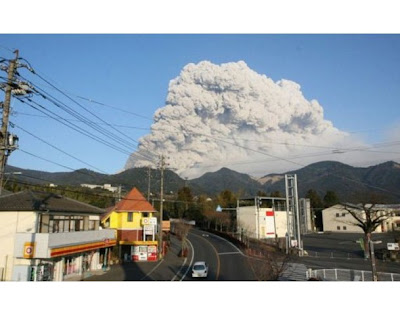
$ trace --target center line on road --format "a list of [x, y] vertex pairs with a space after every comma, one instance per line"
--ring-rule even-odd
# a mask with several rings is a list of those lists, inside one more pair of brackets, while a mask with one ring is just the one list
[[218, 253], [218, 255], [226, 255], [237, 254], [241, 254], [242, 256], [242, 253], [240, 252], [221, 252], [223, 253]]

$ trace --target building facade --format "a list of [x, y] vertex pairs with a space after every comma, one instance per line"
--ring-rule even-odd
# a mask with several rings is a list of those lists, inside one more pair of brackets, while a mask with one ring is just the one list
[[88, 272], [102, 269], [107, 267], [111, 248], [116, 245], [116, 239], [114, 231], [100, 229], [100, 216], [105, 210], [52, 193], [25, 191], [0, 197], [0, 276], [2, 281], [61, 281], [71, 278], [76, 279], [83, 278]]
[[[237, 212], [237, 231], [241, 233], [245, 233], [248, 237], [257, 239], [280, 238], [286, 237], [288, 226], [288, 222], [286, 204], [286, 198], [270, 197], [256, 197], [253, 199], [242, 199], [238, 201]], [[305, 234], [311, 232], [311, 218], [310, 203], [308, 199], [299, 199], [300, 217], [300, 224], [301, 234]]]
[[[359, 233], [363, 232], [361, 228], [355, 225], [357, 222], [355, 218], [346, 210], [344, 205], [338, 204], [328, 208], [322, 210], [323, 230], [327, 232], [352, 232]], [[386, 216], [385, 221], [374, 231], [378, 233], [396, 231], [400, 231], [400, 205], [387, 205], [379, 204], [375, 205], [373, 209], [377, 211], [381, 214]], [[361, 218], [364, 215], [364, 214], [361, 214]]]
[[158, 251], [157, 228], [157, 217], [155, 217], [156, 211], [153, 207], [135, 187], [118, 203], [109, 209], [106, 214], [101, 218], [103, 228], [116, 230], [118, 244], [120, 249], [119, 256], [125, 261], [152, 261], [157, 260]]

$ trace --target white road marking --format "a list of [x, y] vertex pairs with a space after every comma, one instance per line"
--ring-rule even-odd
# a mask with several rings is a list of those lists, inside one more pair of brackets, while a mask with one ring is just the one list
[[223, 238], [217, 235], [213, 234], [210, 234], [214, 237], [216, 237], [220, 239], [225, 241], [235, 248], [241, 255], [245, 256], [239, 248], [234, 245], [234, 244]]
[[[190, 241], [187, 239], [185, 240], [188, 242], [192, 249], [192, 257], [189, 265], [185, 273], [179, 281], [181, 281], [183, 280], [190, 269], [191, 264], [192, 265], [194, 257], [194, 248]], [[177, 273], [173, 278], [171, 281], [175, 281], [176, 278], [180, 272], [184, 267], [187, 260], [187, 258], [186, 257], [181, 267]]]
[[163, 258], [151, 271], [142, 278], [139, 280], [143, 280], [151, 274], [155, 269], [159, 267], [159, 266], [164, 260]]
[[218, 255], [224, 255], [239, 254], [243, 254], [240, 252], [221, 252], [223, 253], [218, 253]]

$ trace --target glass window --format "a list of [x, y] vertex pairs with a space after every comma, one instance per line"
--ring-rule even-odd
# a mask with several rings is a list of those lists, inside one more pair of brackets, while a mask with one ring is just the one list
[[340, 230], [340, 226], [337, 226], [337, 230]]
[[339, 213], [336, 213], [336, 217], [339, 217]]
[[97, 222], [93, 220], [89, 220], [89, 230], [95, 230], [95, 222]]
[[70, 231], [73, 232], [75, 231], [75, 222], [76, 221], [72, 220], [70, 222]]
[[132, 212], [128, 212], [127, 222], [128, 220], [128, 222], [132, 222], [133, 220], [133, 213]]
[[65, 220], [64, 218], [63, 222], [64, 220], [64, 232], [69, 232], [69, 227], [70, 221], [69, 220]]

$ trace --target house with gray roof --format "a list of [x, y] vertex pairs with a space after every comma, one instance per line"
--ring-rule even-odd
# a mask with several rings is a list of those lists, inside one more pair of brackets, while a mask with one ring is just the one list
[[0, 195], [0, 281], [61, 281], [69, 279], [78, 279], [90, 271], [97, 270], [107, 267], [112, 247], [117, 243], [114, 230], [103, 230], [100, 226], [100, 217], [106, 210], [53, 193], [32, 191], [27, 190], [16, 193]]

